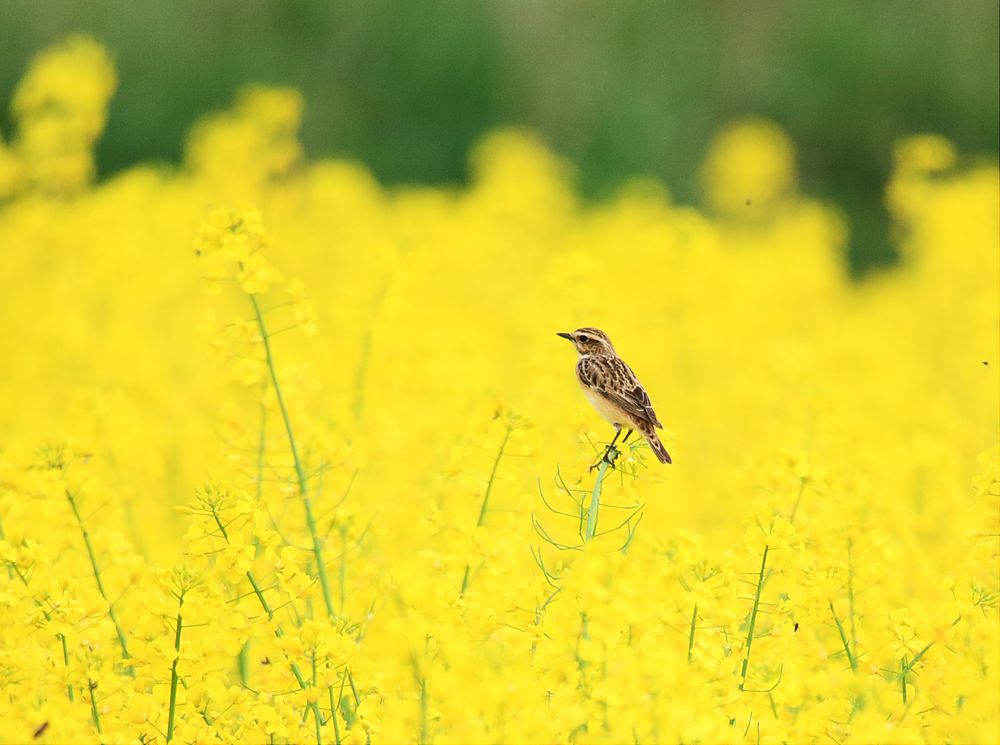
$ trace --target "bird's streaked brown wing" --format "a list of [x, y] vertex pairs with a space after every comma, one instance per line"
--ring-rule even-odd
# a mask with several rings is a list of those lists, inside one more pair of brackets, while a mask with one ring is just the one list
[[656, 427], [663, 428], [651, 404], [650, 398], [632, 370], [619, 357], [582, 357], [577, 368], [581, 382], [589, 388], [602, 395], [631, 415], [649, 422]]

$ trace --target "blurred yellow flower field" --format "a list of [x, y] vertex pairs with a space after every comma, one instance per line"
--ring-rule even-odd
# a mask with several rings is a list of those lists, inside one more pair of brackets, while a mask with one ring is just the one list
[[[474, 150], [468, 187], [383, 189], [359, 163], [306, 160], [296, 136], [305, 102], [292, 90], [247, 87], [227, 111], [193, 125], [184, 167], [140, 166], [95, 185], [92, 155], [116, 81], [107, 52], [83, 38], [38, 55], [12, 97], [14, 129], [0, 146], [1, 334], [6, 350], [0, 386], [0, 742], [866, 743], [996, 742], [1000, 716], [1000, 399], [1000, 193], [997, 167], [928, 134], [899, 142], [886, 198], [904, 261], [880, 275], [852, 284], [841, 259], [848, 228], [835, 208], [798, 193], [793, 144], [769, 121], [746, 119], [721, 132], [704, 166], [705, 211], [675, 204], [661, 184], [636, 180], [607, 203], [585, 204], [574, 194], [571, 168], [525, 131], [497, 131]], [[587, 324], [605, 329], [651, 393], [675, 464], [662, 467], [638, 439], [602, 477], [588, 468], [613, 433], [579, 394], [573, 349], [554, 334]]]

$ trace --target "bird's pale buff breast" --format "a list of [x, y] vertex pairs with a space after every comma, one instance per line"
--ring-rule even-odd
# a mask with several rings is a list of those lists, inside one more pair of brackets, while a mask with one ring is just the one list
[[614, 425], [631, 426], [627, 416], [621, 409], [613, 404], [604, 396], [581, 383], [581, 388], [589, 401], [601, 416]]

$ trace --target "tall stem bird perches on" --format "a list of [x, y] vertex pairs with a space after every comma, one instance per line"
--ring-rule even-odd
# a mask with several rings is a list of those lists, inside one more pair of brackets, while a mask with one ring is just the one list
[[607, 460], [611, 466], [618, 451], [614, 447], [623, 428], [628, 428], [624, 443], [634, 430], [640, 433], [661, 463], [670, 464], [672, 460], [656, 434], [655, 428], [663, 428], [653, 409], [649, 396], [633, 371], [618, 355], [608, 336], [597, 328], [585, 327], [571, 333], [559, 332], [558, 336], [572, 341], [579, 355], [576, 373], [583, 392], [597, 411], [615, 427], [616, 435], [594, 467]]

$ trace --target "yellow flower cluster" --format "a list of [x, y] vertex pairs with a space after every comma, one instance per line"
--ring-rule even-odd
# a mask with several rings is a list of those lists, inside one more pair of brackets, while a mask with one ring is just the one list
[[36, 58], [15, 91], [12, 106], [13, 119], [18, 123], [18, 136], [10, 153], [0, 141], [0, 198], [21, 189], [35, 190], [58, 195], [69, 195], [84, 189], [94, 175], [93, 145], [105, 127], [108, 103], [117, 86], [117, 76], [109, 55], [103, 47], [85, 37], [72, 37], [61, 45], [45, 51]]
[[[296, 135], [302, 104], [294, 91], [250, 89], [233, 108], [195, 127], [183, 169], [137, 167], [91, 186], [92, 149], [115, 78], [101, 47], [78, 39], [38, 57], [14, 97], [19, 136], [0, 157], [4, 366], [0, 387], [0, 742], [468, 743], [473, 742], [904, 743], [995, 742], [1000, 708], [1000, 400], [1000, 227], [996, 164], [964, 165], [946, 140], [925, 136], [901, 142], [887, 195], [904, 263], [855, 285], [841, 261], [847, 228], [834, 209], [797, 193], [793, 144], [771, 123], [739, 122], [721, 136], [703, 169], [711, 213], [673, 203], [660, 185], [636, 181], [605, 204], [587, 205], [574, 196], [570, 169], [527, 131], [497, 132], [476, 148], [468, 187], [383, 189], [361, 165], [303, 159]], [[675, 464], [666, 468], [634, 441], [612, 468], [589, 469], [611, 433], [576, 390], [573, 351], [553, 333], [585, 325], [606, 329], [651, 393]]]

